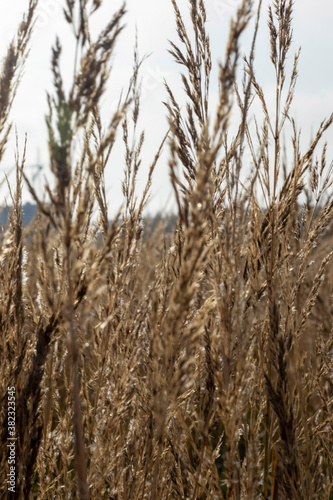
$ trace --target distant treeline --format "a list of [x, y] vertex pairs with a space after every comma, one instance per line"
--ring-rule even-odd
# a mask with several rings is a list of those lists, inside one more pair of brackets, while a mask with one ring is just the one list
[[[162, 218], [165, 222], [165, 231], [168, 233], [172, 231], [176, 223], [176, 216], [171, 216], [165, 217], [160, 214], [156, 214], [158, 215], [145, 217], [144, 220], [145, 229], [150, 229], [150, 231], [154, 231], [158, 223]], [[23, 224], [25, 227], [30, 224], [37, 213], [37, 206], [28, 202], [22, 206], [23, 214]], [[0, 226], [6, 226], [8, 222], [8, 215], [13, 207], [5, 207], [0, 208]]]
[[[37, 207], [35, 204], [27, 203], [22, 206], [23, 212], [23, 225], [26, 226], [30, 223], [35, 216], [37, 212]], [[7, 207], [5, 206], [0, 208], [0, 225], [3, 226], [7, 224], [8, 220], [8, 215], [11, 211], [11, 207]]]

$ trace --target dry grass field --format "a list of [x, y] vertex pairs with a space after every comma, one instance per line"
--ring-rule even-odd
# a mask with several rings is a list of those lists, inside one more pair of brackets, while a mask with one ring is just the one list
[[[209, 499], [333, 500], [333, 367], [332, 166], [320, 141], [333, 121], [333, 115], [324, 119], [307, 150], [301, 151], [299, 134], [290, 111], [296, 84], [298, 56], [290, 53], [292, 34], [292, 0], [274, 0], [269, 10], [270, 63], [276, 74], [276, 99], [272, 109], [255, 74], [255, 45], [261, 8], [254, 12], [251, 0], [244, 0], [236, 11], [224, 53], [211, 55], [204, 0], [172, 1], [178, 42], [170, 44], [170, 56], [180, 65], [186, 108], [178, 102], [166, 81], [166, 110], [170, 128], [158, 151], [153, 152], [145, 191], [135, 189], [144, 137], [140, 129], [140, 60], [135, 47], [133, 76], [106, 130], [101, 126], [100, 103], [108, 81], [110, 62], [126, 19], [125, 5], [115, 14], [94, 42], [89, 36], [89, 19], [102, 4], [101, 0], [65, 0], [65, 22], [72, 24], [77, 46], [76, 69], [70, 92], [65, 92], [60, 68], [61, 40], [56, 41], [51, 55], [55, 89], [50, 93], [47, 121], [53, 185], [46, 185], [47, 202], [31, 187], [24, 171], [24, 151], [17, 158], [16, 185], [10, 186], [12, 201], [10, 218], [0, 237], [0, 296], [1, 498], [146, 500]], [[0, 77], [0, 162], [11, 130], [10, 111], [29, 46], [37, 0], [32, 1], [3, 62]], [[167, 219], [162, 217], [153, 232], [144, 224], [143, 212], [148, 202], [154, 170], [163, 149], [168, 151], [168, 166], [177, 207], [176, 222], [171, 232], [166, 231]], [[117, 217], [109, 222], [105, 182], [116, 139], [124, 142], [126, 167], [122, 187], [125, 202]], [[39, 212], [27, 229], [22, 224], [22, 186], [27, 181]], [[252, 47], [244, 60], [240, 50], [240, 38], [251, 18], [255, 20]], [[10, 428], [15, 436], [15, 492], [8, 490]], [[284, 162], [282, 138], [287, 125], [292, 132], [293, 156]], [[257, 127], [249, 125], [249, 113], [254, 99], [261, 103], [261, 115], [256, 115]], [[212, 60], [221, 56], [218, 80], [210, 83]], [[240, 119], [236, 136], [230, 137], [230, 121], [237, 108]], [[211, 84], [219, 90], [217, 109], [209, 108]], [[182, 8], [190, 9], [192, 23], [185, 25]], [[251, 166], [244, 158], [245, 147], [251, 152]], [[295, 60], [290, 73], [286, 68], [287, 58]]]

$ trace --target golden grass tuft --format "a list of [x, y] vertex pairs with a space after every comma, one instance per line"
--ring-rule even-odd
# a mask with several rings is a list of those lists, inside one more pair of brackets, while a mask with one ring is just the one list
[[[186, 106], [176, 100], [172, 87], [166, 82], [169, 129], [151, 163], [144, 191], [136, 192], [145, 132], [140, 132], [140, 60], [135, 46], [133, 75], [106, 130], [101, 125], [100, 102], [108, 81], [111, 58], [123, 29], [126, 12], [124, 4], [94, 42], [90, 37], [89, 18], [104, 2], [67, 0], [64, 16], [73, 29], [76, 49], [72, 87], [66, 95], [60, 70], [61, 40], [57, 39], [51, 55], [55, 94], [48, 94], [49, 112], [46, 120], [49, 136], [50, 166], [56, 183], [45, 186], [46, 200], [35, 192], [24, 172], [25, 153], [17, 160], [16, 192], [9, 186], [13, 205], [7, 227], [2, 229], [0, 242], [1, 422], [1, 497], [7, 499], [7, 386], [16, 387], [16, 498], [145, 499], [332, 499], [333, 491], [333, 354], [332, 179], [332, 166], [326, 161], [326, 145], [316, 160], [318, 145], [333, 120], [333, 115], [323, 121], [308, 151], [300, 151], [299, 134], [290, 112], [297, 79], [298, 51], [290, 75], [285, 70], [292, 43], [292, 0], [275, 0], [269, 10], [268, 32], [276, 81], [276, 98], [272, 110], [255, 75], [255, 45], [261, 14], [261, 1], [256, 14], [251, 0], [243, 0], [231, 24], [228, 42], [218, 77], [219, 101], [215, 110], [210, 107], [212, 61], [204, 0], [189, 0], [190, 26], [185, 25], [177, 0], [172, 0], [178, 41], [171, 42], [170, 54], [180, 66]], [[37, 2], [31, 0], [17, 35], [9, 47], [0, 72], [0, 161], [11, 131], [9, 114], [31, 35]], [[144, 217], [156, 165], [166, 145], [169, 149], [169, 170], [177, 207], [172, 223], [162, 216], [153, 230]], [[121, 130], [125, 152], [124, 205], [110, 223], [104, 178]], [[25, 179], [39, 211], [29, 228], [22, 227], [22, 185]], [[253, 44], [244, 59], [243, 78], [239, 80], [241, 36], [255, 14]], [[284, 164], [282, 137], [288, 121], [292, 127], [293, 160]], [[250, 126], [249, 113], [254, 98], [260, 101], [263, 115], [256, 117], [256, 127]], [[239, 106], [239, 126], [235, 138], [228, 135], [234, 106]], [[250, 150], [253, 166], [250, 170], [243, 151]], [[81, 144], [80, 155], [72, 153]]]

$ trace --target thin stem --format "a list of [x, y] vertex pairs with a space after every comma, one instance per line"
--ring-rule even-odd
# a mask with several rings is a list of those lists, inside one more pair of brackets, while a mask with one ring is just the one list
[[80, 500], [89, 500], [89, 491], [87, 483], [87, 473], [85, 456], [84, 437], [82, 415], [80, 405], [80, 386], [78, 368], [78, 348], [76, 336], [74, 328], [74, 313], [73, 292], [71, 274], [71, 266], [70, 259], [71, 255], [70, 240], [70, 225], [67, 219], [66, 252], [66, 267], [68, 286], [68, 321], [70, 336], [72, 363], [73, 400], [74, 425], [75, 441], [75, 456], [78, 496]]

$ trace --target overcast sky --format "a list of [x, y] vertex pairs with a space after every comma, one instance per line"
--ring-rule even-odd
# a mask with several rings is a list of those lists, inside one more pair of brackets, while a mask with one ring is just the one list
[[[176, 67], [167, 51], [169, 39], [176, 41], [171, 0], [127, 0], [126, 27], [118, 41], [109, 90], [103, 101], [107, 115], [113, 109], [122, 88], [126, 86], [132, 65], [135, 24], [138, 28], [140, 54], [152, 53], [144, 65], [141, 72], [143, 93], [141, 126], [146, 129], [147, 137], [143, 167], [140, 177], [141, 183], [145, 179], [149, 162], [153, 157], [166, 129], [165, 110], [162, 101], [167, 99], [162, 80], [167, 79], [172, 88], [180, 91], [181, 86]], [[12, 119], [17, 128], [21, 147], [24, 141], [24, 134], [28, 133], [27, 171], [31, 176], [36, 172], [30, 166], [39, 161], [44, 167], [45, 174], [49, 176], [46, 127], [44, 118], [46, 111], [46, 90], [52, 91], [50, 64], [51, 47], [57, 33], [65, 47], [62, 67], [65, 80], [69, 86], [73, 75], [74, 45], [73, 36], [62, 14], [63, 0], [40, 0], [37, 23], [25, 72], [12, 113]], [[302, 129], [305, 143], [323, 119], [333, 111], [333, 29], [333, 9], [331, 0], [318, 0], [315, 4], [310, 0], [296, 0], [294, 8], [294, 41], [290, 58], [298, 48], [302, 47], [298, 82], [293, 110], [297, 123]], [[208, 28], [211, 38], [213, 59], [215, 63], [223, 57], [230, 18], [236, 11], [238, 0], [207, 0]], [[274, 93], [274, 76], [269, 63], [269, 43], [266, 22], [268, 0], [264, 0], [263, 17], [256, 51], [257, 59], [256, 68], [258, 79], [268, 96]], [[29, 0], [16, 0], [9, 3], [0, 20], [0, 56], [4, 56], [10, 39]], [[171, 190], [169, 186], [167, 161], [164, 157], [157, 167], [150, 208], [150, 212], [171, 206]], [[119, 147], [116, 151], [107, 174], [108, 193], [112, 204], [111, 213], [116, 211], [121, 202], [119, 181], [124, 164], [121, 154], [121, 139], [119, 135]], [[105, 7], [96, 18], [93, 26], [96, 30], [103, 27], [113, 13], [122, 4], [120, 0], [104, 0]], [[2, 169], [13, 166], [15, 141], [11, 139]], [[189, 3], [185, 0], [179, 0], [179, 5], [186, 18]], [[244, 52], [248, 53], [249, 36], [242, 39]], [[326, 139], [332, 143], [333, 129], [327, 133]]]

